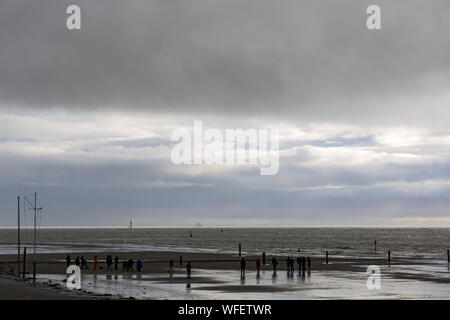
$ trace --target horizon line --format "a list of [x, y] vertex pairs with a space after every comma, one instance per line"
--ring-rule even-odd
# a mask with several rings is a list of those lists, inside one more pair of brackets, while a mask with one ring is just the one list
[[[353, 225], [319, 225], [315, 226], [285, 225], [272, 226], [262, 225], [202, 225], [198, 226], [194, 225], [138, 225], [131, 228], [132, 229], [178, 228], [195, 228], [199, 229], [204, 228], [206, 229], [211, 228], [360, 228], [375, 229], [379, 228], [394, 229], [449, 229], [450, 226], [373, 226], [361, 225], [357, 226]], [[38, 229], [130, 229], [129, 226], [117, 225], [92, 225], [88, 226], [39, 226]], [[15, 226], [0, 226], [0, 229], [17, 229], [17, 225]], [[20, 229], [33, 229], [33, 226], [21, 226]]]

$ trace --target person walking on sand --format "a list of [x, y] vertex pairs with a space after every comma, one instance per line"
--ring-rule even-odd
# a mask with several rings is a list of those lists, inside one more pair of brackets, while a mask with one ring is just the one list
[[77, 256], [74, 261], [76, 266], [80, 266], [80, 258], [81, 257]]
[[276, 273], [277, 269], [277, 266], [278, 262], [276, 258], [274, 257], [273, 256], [272, 261], [273, 272]]
[[288, 256], [287, 265], [287, 273], [289, 277], [292, 273], [292, 271], [293, 261], [294, 261], [293, 258], [289, 257]]
[[290, 269], [290, 257], [288, 256], [286, 261], [287, 273], [289, 273]]
[[256, 262], [257, 276], [261, 275], [260, 274], [260, 272], [261, 262], [259, 258], [257, 258]]
[[69, 267], [71, 263], [71, 259], [70, 254], [67, 254], [66, 259], [66, 267]]
[[298, 274], [301, 275], [301, 258], [303, 257], [299, 256], [301, 257], [297, 257], [296, 262], [297, 260], [298, 268]]
[[303, 255], [301, 258], [302, 270], [302, 275], [305, 275], [306, 269], [306, 259]]
[[245, 277], [246, 263], [245, 258], [242, 258], [240, 263], [241, 269], [241, 277], [243, 278]]
[[94, 263], [93, 270], [96, 271], [97, 271], [98, 262], [98, 258], [96, 254], [94, 257]]
[[295, 262], [294, 258], [291, 258], [291, 274], [293, 275], [295, 271]]
[[311, 271], [311, 264], [312, 262], [310, 257], [308, 255], [307, 259], [308, 273], [312, 272]]
[[112, 262], [112, 257], [111, 255], [107, 255], [106, 259], [107, 269], [108, 271], [112, 271], [112, 266], [113, 260]]
[[116, 254], [114, 261], [115, 267], [113, 268], [117, 271], [118, 270], [119, 258]]
[[80, 261], [81, 259], [81, 269], [85, 269], [89, 268], [87, 266], [87, 262], [84, 258], [84, 256], [81, 256]]
[[191, 278], [191, 268], [192, 270], [191, 262], [189, 261], [186, 266], [187, 276], [187, 278]]
[[136, 263], [136, 267], [138, 272], [140, 272], [143, 266], [143, 264], [141, 260], [139, 258], [138, 261]]
[[173, 261], [174, 260], [170, 259], [169, 264], [169, 273], [173, 273]]
[[112, 259], [112, 255], [108, 255], [108, 260], [107, 264], [109, 272], [110, 271], [112, 271], [112, 263], [113, 263]]
[[133, 271], [134, 260], [133, 259], [129, 259], [128, 262], [128, 271]]

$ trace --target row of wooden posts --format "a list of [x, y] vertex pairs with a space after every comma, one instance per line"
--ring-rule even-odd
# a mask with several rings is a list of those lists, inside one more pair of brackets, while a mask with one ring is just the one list
[[[387, 260], [389, 267], [391, 263], [391, 252], [389, 249], [388, 254], [388, 258]], [[326, 252], [325, 259], [327, 265], [329, 262], [329, 254], [327, 250]], [[448, 248], [447, 250], [447, 260], [450, 265], [450, 251]], [[242, 250], [242, 246], [240, 242], [239, 244], [239, 255], [241, 258]], [[262, 257], [263, 261], [262, 264], [265, 265], [265, 252], [262, 253]], [[376, 241], [375, 243], [375, 253], [376, 251]]]

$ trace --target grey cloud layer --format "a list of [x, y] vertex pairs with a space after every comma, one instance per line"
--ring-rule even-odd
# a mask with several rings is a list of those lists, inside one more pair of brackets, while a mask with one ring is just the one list
[[[172, 143], [165, 139], [165, 129], [156, 123], [147, 128], [153, 137], [139, 137], [147, 131], [130, 131], [148, 123], [138, 117], [131, 121], [127, 116], [124, 121], [127, 126], [114, 118], [121, 131], [109, 130], [107, 118], [84, 120], [83, 126], [73, 126], [70, 119], [65, 122], [47, 112], [47, 117], [33, 118], [41, 134], [20, 130], [29, 120], [26, 114], [14, 117], [15, 130], [11, 127], [5, 132], [2, 125], [0, 135], [22, 136], [15, 140], [10, 138], [0, 139], [0, 196], [2, 224], [14, 224], [15, 195], [38, 191], [46, 208], [45, 225], [124, 224], [131, 218], [137, 223], [179, 224], [186, 220], [190, 224], [207, 219], [221, 223], [222, 219], [239, 219], [243, 225], [248, 220], [272, 220], [281, 224], [287, 219], [301, 219], [306, 223], [328, 224], [333, 223], [350, 224], [364, 221], [370, 226], [372, 219], [379, 219], [385, 225], [395, 218], [404, 217], [448, 218], [450, 179], [449, 153], [445, 145], [447, 134], [432, 132], [416, 140], [419, 146], [413, 145], [393, 147], [380, 144], [378, 134], [359, 136], [361, 131], [351, 132], [345, 127], [332, 129], [325, 136], [322, 127], [316, 132], [310, 127], [306, 135], [293, 132], [291, 128], [281, 137], [304, 136], [288, 143], [281, 143], [280, 172], [275, 176], [261, 177], [257, 168], [247, 167], [212, 168], [207, 166], [176, 166], [171, 163], [169, 153]], [[440, 143], [423, 150], [420, 145], [430, 137]], [[65, 127], [71, 127], [73, 132], [59, 137], [58, 132]], [[94, 132], [97, 139], [91, 138]]]
[[0, 2], [0, 102], [1, 106], [22, 105], [37, 108], [115, 108], [174, 111], [276, 115], [280, 117], [293, 115], [310, 119], [353, 121], [393, 121], [397, 123], [439, 121], [445, 125], [448, 117], [448, 87], [450, 83], [450, 40], [448, 36], [450, 4], [447, 0], [416, 1], [376, 1], [382, 7], [383, 31], [369, 32], [365, 27], [365, 8], [374, 1], [296, 1], [292, 0], [210, 1], [203, 0], [145, 1], [78, 1], [82, 8], [82, 30], [72, 32], [65, 29], [65, 8], [71, 1], [27, 1], [8, 0]]

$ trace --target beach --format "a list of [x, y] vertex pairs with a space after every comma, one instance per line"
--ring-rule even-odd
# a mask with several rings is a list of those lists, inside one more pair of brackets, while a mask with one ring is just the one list
[[[0, 299], [202, 299], [322, 299], [449, 299], [448, 290], [450, 286], [450, 273], [446, 261], [423, 262], [400, 258], [393, 258], [389, 267], [385, 258], [353, 258], [331, 257], [329, 263], [325, 263], [325, 258], [313, 257], [311, 271], [299, 276], [297, 268], [293, 275], [286, 272], [286, 256], [278, 256], [278, 271], [274, 275], [270, 261], [273, 256], [266, 256], [267, 260], [258, 277], [256, 270], [256, 258], [262, 259], [261, 255], [245, 255], [246, 265], [246, 278], [240, 278], [240, 257], [236, 254], [160, 251], [114, 252], [71, 252], [72, 261], [77, 256], [84, 256], [88, 262], [89, 270], [82, 270], [82, 290], [71, 290], [66, 287], [66, 255], [61, 253], [44, 253], [28, 256], [27, 270], [25, 283], [17, 280], [17, 255], [6, 254], [0, 255]], [[106, 255], [119, 256], [120, 261], [124, 259], [143, 260], [143, 267], [142, 271], [123, 271], [121, 261], [117, 270], [107, 271], [105, 261]], [[367, 270], [368, 265], [380, 267], [382, 288], [378, 290], [371, 290], [366, 287], [368, 277]], [[32, 284], [32, 260], [37, 262], [36, 275], [36, 284]], [[185, 265], [190, 261], [192, 265], [192, 277], [187, 279]], [[92, 270], [94, 255], [100, 257], [97, 271]], [[171, 258], [174, 265], [173, 273], [168, 272]], [[179, 259], [181, 254], [183, 259], [181, 267]]]

